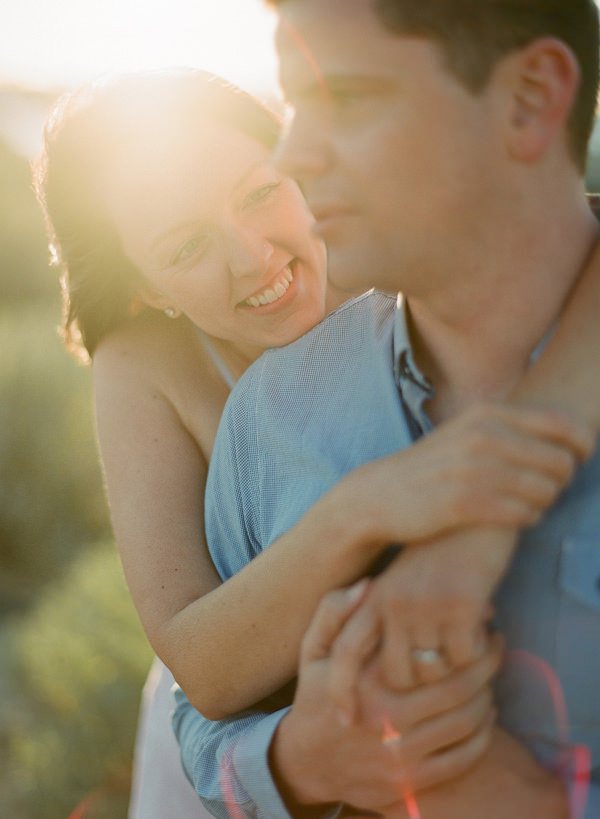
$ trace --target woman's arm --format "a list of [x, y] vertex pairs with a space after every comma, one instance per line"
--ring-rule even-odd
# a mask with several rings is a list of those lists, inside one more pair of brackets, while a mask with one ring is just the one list
[[596, 432], [600, 432], [600, 380], [593, 377], [598, 370], [598, 353], [600, 349], [600, 241], [594, 248], [587, 265], [572, 294], [556, 331], [538, 361], [528, 371], [511, 396], [510, 401], [517, 404], [538, 404], [557, 408], [575, 415], [591, 426]]
[[[388, 684], [396, 688], [410, 687], [418, 682], [427, 682], [445, 672], [444, 667], [414, 665], [409, 657], [415, 634], [426, 635], [426, 643], [443, 649], [446, 660], [456, 666], [471, 662], [475, 656], [484, 618], [493, 592], [507, 569], [518, 542], [519, 527], [466, 527], [428, 542], [425, 548], [407, 550], [378, 582], [370, 599], [370, 610], [362, 613], [362, 621], [351, 624], [353, 635], [345, 638], [371, 644], [375, 634], [384, 633], [382, 665]], [[512, 405], [549, 407], [580, 419], [596, 434], [600, 428], [600, 380], [595, 377], [600, 338], [600, 249], [600, 243], [594, 248], [582, 275], [573, 291], [556, 330], [539, 359], [527, 372], [508, 400]], [[335, 671], [340, 706], [352, 710], [352, 692], [362, 658], [352, 657], [352, 663], [339, 662]], [[594, 447], [594, 436], [590, 436], [588, 455]]]
[[[222, 587], [204, 541], [203, 506], [208, 459], [227, 392], [217, 375], [184, 333], [179, 339], [169, 327], [164, 333], [160, 324], [139, 325], [112, 334], [97, 351], [93, 365], [98, 433], [114, 532], [133, 601], [152, 646], [196, 704], [214, 718], [251, 705], [295, 675], [297, 651], [303, 632], [323, 593], [358, 576], [375, 556], [375, 547], [366, 546], [357, 529], [341, 531], [339, 516], [330, 514], [330, 506], [316, 508], [296, 531]], [[324, 542], [335, 542], [336, 549], [323, 548]]]
[[[305, 629], [323, 594], [364, 574], [386, 541], [379, 531], [372, 530], [374, 518], [381, 518], [383, 492], [376, 491], [370, 515], [359, 471], [321, 498], [293, 528], [221, 586], [203, 539], [203, 498], [208, 458], [227, 390], [193, 343], [195, 337], [157, 323], [126, 328], [103, 342], [94, 359], [98, 430], [115, 533], [132, 596], [150, 641], [193, 702], [206, 716], [217, 718], [245, 708], [277, 689], [295, 675], [299, 648]], [[431, 535], [461, 522], [457, 508], [472, 522], [515, 520], [514, 507], [492, 507], [496, 497], [489, 457], [481, 458], [457, 491], [450, 475], [458, 462], [457, 449], [469, 450], [470, 436], [480, 436], [476, 422], [458, 421], [464, 428], [459, 436], [449, 427], [394, 457], [383, 490], [395, 489], [388, 505], [394, 507], [392, 533], [399, 539]], [[247, 536], [243, 527], [231, 527], [223, 536], [223, 550], [229, 553]], [[236, 479], [227, 465], [221, 471], [221, 493]], [[514, 468], [508, 457], [498, 459], [498, 474]], [[467, 511], [464, 503], [477, 486], [478, 502]], [[532, 510], [526, 506], [517, 509], [517, 520], [525, 521]], [[503, 440], [507, 427], [499, 423], [498, 435]]]

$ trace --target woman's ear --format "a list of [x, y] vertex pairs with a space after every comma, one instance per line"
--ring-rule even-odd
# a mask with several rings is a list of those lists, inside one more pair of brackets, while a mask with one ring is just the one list
[[524, 163], [534, 163], [540, 160], [558, 139], [566, 140], [566, 126], [578, 91], [580, 80], [580, 69], [574, 54], [566, 44], [556, 38], [546, 37], [534, 41], [508, 58], [511, 98], [507, 129], [507, 146], [511, 157]]
[[132, 305], [136, 303], [142, 308], [147, 307], [155, 309], [164, 312], [168, 310], [168, 316], [172, 318], [171, 313], [180, 315], [180, 311], [173, 307], [172, 300], [149, 285], [150, 284], [143, 283], [132, 301]]
[[133, 318], [139, 315], [147, 306], [145, 302], [137, 294], [132, 297], [128, 307], [128, 315]]

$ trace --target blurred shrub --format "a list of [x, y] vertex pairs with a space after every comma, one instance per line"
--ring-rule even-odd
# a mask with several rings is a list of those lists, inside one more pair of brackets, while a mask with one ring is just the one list
[[42, 217], [32, 189], [30, 167], [27, 159], [16, 154], [0, 139], [0, 178], [2, 182], [2, 218], [0, 222], [0, 290], [4, 303], [22, 303], [26, 301], [45, 299], [57, 299], [56, 275], [48, 269], [48, 255]]
[[2, 815], [27, 819], [65, 819], [85, 795], [99, 788], [99, 795], [86, 816], [119, 819], [126, 816], [130, 762], [141, 688], [152, 656], [133, 610], [113, 545], [103, 544], [84, 550], [63, 578], [48, 587], [38, 605], [9, 628], [6, 620], [0, 645], [8, 661], [0, 674], [1, 703], [0, 708], [0, 741], [8, 753], [0, 775], [0, 801]]
[[0, 478], [0, 597], [4, 611], [29, 602], [43, 583], [55, 577], [82, 542], [90, 542], [108, 535], [108, 522], [94, 437], [90, 374], [87, 369], [75, 363], [63, 349], [56, 332], [58, 310], [41, 305], [4, 310], [0, 315], [0, 459], [3, 468]]

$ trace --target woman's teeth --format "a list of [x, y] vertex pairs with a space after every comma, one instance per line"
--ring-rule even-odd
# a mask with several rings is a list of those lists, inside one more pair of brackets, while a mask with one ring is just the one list
[[273, 285], [254, 295], [245, 300], [244, 304], [253, 308], [265, 305], [276, 301], [282, 297], [288, 289], [293, 279], [293, 275], [289, 266], [286, 266]]

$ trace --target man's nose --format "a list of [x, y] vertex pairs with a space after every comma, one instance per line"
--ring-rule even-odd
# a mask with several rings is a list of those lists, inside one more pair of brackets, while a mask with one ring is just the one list
[[227, 238], [229, 265], [232, 275], [239, 278], [247, 276], [261, 276], [267, 271], [274, 252], [273, 245], [261, 235], [252, 231], [236, 228], [230, 232]]
[[282, 175], [291, 177], [300, 182], [321, 176], [328, 170], [331, 164], [331, 150], [327, 134], [329, 129], [325, 123], [317, 123], [311, 118], [296, 112], [291, 116], [285, 128], [281, 139], [274, 153], [274, 159], [277, 169]]

